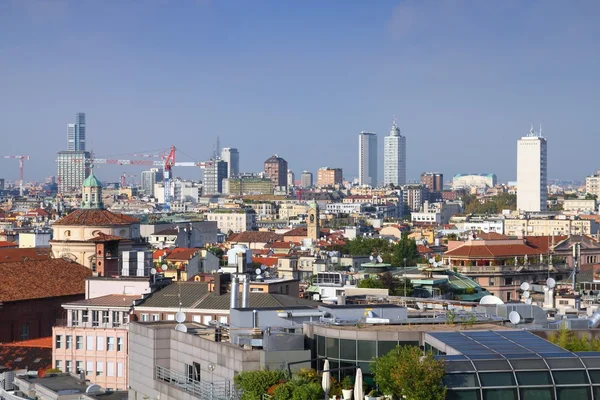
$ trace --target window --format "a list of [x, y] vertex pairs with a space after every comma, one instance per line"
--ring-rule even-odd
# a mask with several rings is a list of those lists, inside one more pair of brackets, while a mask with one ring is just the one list
[[92, 326], [95, 327], [99, 326], [99, 311], [92, 311]]
[[29, 338], [30, 333], [29, 330], [29, 324], [27, 323], [23, 323], [25, 324], [21, 325], [21, 340], [28, 340]]
[[104, 370], [104, 362], [96, 362], [96, 376], [101, 376], [103, 374]]
[[109, 311], [102, 311], [102, 323], [104, 324], [108, 324], [109, 322]]
[[71, 310], [71, 316], [72, 326], [78, 326], [79, 323], [78, 312], [77, 310]]
[[86, 350], [89, 351], [93, 351], [94, 349], [94, 337], [92, 336], [86, 336]]
[[76, 350], [79, 350], [83, 349], [83, 336], [76, 336]]
[[107, 351], [113, 351], [114, 349], [114, 337], [107, 337]]
[[55, 368], [61, 371], [62, 371], [62, 360], [56, 360], [55, 364]]
[[71, 360], [67, 360], [66, 363], [66, 371], [64, 371], [68, 373], [72, 372], [72, 362]]
[[141, 313], [141, 319], [143, 322], [147, 322], [149, 319], [149, 315], [147, 313], [143, 313], [142, 315]]
[[506, 295], [506, 300], [507, 302], [511, 300], [511, 294], [512, 294], [511, 292], [507, 292]]
[[78, 375], [81, 372], [83, 372], [83, 362], [81, 361], [76, 361], [76, 369], [75, 371]]
[[105, 374], [109, 377], [114, 377], [115, 373], [114, 364], [113, 362], [107, 362], [107, 374]]
[[62, 335], [56, 335], [55, 341], [55, 345], [56, 349], [58, 349], [62, 347]]
[[82, 310], [82, 323], [88, 323], [89, 321], [89, 317], [88, 310]]
[[99, 351], [104, 351], [104, 337], [102, 336], [97, 336], [96, 339], [96, 350]]
[[123, 337], [117, 337], [117, 351], [122, 351], [123, 349]]
[[494, 286], [495, 282], [494, 284], [494, 279], [495, 278], [491, 277], [489, 279], [489, 286]]
[[87, 361], [86, 364], [86, 370], [85, 372], [87, 376], [91, 376], [93, 373], [93, 362], [91, 361]]
[[341, 359], [352, 360], [356, 360], [356, 341], [354, 340], [344, 339], [340, 339], [340, 357]]
[[175, 315], [173, 314], [167, 314], [166, 318], [168, 321], [172, 321], [175, 320]]
[[[66, 335], [66, 349], [71, 349], [72, 347], [72, 336], [70, 335]], [[69, 370], [68, 372], [70, 372]]]
[[113, 325], [114, 327], [119, 326], [119, 325], [121, 322], [121, 318], [120, 318], [122, 313], [115, 311], [113, 311], [112, 314], [112, 319]]
[[513, 278], [505, 278], [505, 285], [512, 285], [513, 283]]
[[123, 363], [117, 363], [117, 377], [123, 377]]
[[201, 316], [197, 315], [195, 315], [192, 317], [192, 321], [195, 322], [201, 322]]
[[160, 319], [160, 314], [152, 314], [152, 321], [159, 321]]

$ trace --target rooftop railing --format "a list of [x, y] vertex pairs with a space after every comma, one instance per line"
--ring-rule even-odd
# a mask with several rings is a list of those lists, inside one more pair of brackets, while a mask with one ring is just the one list
[[233, 386], [230, 381], [220, 381], [212, 382], [198, 381], [190, 378], [184, 374], [176, 372], [161, 366], [156, 366], [156, 380], [162, 381], [183, 391], [204, 400], [234, 400], [239, 398]]

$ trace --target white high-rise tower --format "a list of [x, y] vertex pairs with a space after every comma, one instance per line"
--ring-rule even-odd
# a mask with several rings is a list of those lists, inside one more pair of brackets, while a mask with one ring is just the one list
[[377, 157], [377, 137], [375, 133], [361, 132], [359, 135], [359, 185], [364, 186], [377, 187], [377, 166], [378, 162]]
[[227, 163], [227, 178], [237, 177], [239, 174], [239, 154], [238, 149], [234, 148], [222, 148], [221, 151], [221, 159]]
[[547, 141], [542, 135], [541, 126], [539, 133], [534, 133], [533, 125], [528, 135], [523, 137], [518, 141], [517, 152], [517, 209], [520, 211], [532, 212], [547, 211]]
[[400, 130], [394, 120], [389, 136], [384, 137], [384, 185], [387, 186], [391, 184], [398, 186], [406, 184], [406, 137], [401, 135]]

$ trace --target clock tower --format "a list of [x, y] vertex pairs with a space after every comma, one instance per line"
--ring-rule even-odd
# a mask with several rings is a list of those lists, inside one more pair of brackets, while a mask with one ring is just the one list
[[310, 204], [307, 217], [307, 237], [311, 239], [315, 244], [319, 240], [320, 236], [319, 213], [318, 205], [314, 202]]

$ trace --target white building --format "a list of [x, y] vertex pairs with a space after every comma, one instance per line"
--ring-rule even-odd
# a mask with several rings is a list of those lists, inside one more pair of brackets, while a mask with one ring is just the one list
[[[200, 186], [195, 182], [190, 181], [174, 180], [171, 184], [171, 202], [187, 202], [196, 203], [198, 200], [200, 192]], [[154, 189], [154, 194], [158, 203], [164, 203], [164, 183], [156, 183]]]
[[239, 154], [238, 149], [234, 148], [223, 148], [221, 151], [221, 159], [227, 163], [228, 168], [226, 177], [229, 178], [234, 177], [239, 175]]
[[586, 177], [586, 193], [589, 194], [596, 195], [600, 200], [600, 169], [596, 174], [589, 176]]
[[207, 221], [216, 221], [219, 231], [223, 233], [227, 233], [231, 231], [235, 233], [243, 232], [252, 230], [256, 228], [256, 214], [254, 210], [218, 209], [206, 214]]
[[307, 171], [303, 171], [301, 177], [301, 187], [304, 188], [309, 188], [313, 186], [313, 175], [311, 172]]
[[152, 168], [147, 171], [143, 171], [141, 174], [141, 189], [144, 195], [151, 197], [155, 197], [155, 184], [163, 181], [163, 174], [161, 169], [157, 168]]
[[359, 135], [359, 186], [366, 186], [377, 187], [377, 137], [375, 133], [361, 132]]
[[587, 212], [591, 212], [595, 211], [597, 207], [596, 200], [592, 199], [588, 200], [582, 199], [565, 199], [563, 203], [563, 210], [566, 211]]
[[547, 210], [547, 143], [545, 138], [541, 134], [541, 130], [537, 135], [534, 131], [532, 126], [530, 133], [518, 140], [517, 153], [517, 208], [519, 211], [536, 212]]
[[469, 217], [464, 223], [460, 224], [455, 224], [459, 230], [464, 231], [468, 231], [489, 233], [493, 233], [504, 234], [504, 218], [484, 217]]
[[394, 120], [389, 136], [384, 137], [384, 185], [387, 186], [391, 184], [398, 186], [406, 184], [406, 137], [401, 135], [400, 130]]
[[363, 212], [366, 207], [367, 207], [367, 203], [328, 203], [326, 206], [326, 212], [333, 214], [350, 214], [359, 213]]
[[447, 224], [452, 216], [462, 212], [462, 208], [461, 204], [452, 202], [442, 203], [430, 203], [425, 201], [420, 212], [411, 212], [411, 220], [413, 223], [430, 224]]
[[295, 187], [295, 175], [293, 171], [288, 169], [287, 174], [287, 178], [288, 188], [291, 187]]
[[479, 189], [484, 189], [488, 187], [494, 187], [497, 183], [497, 178], [495, 174], [489, 173], [481, 173], [477, 174], [473, 173], [458, 173], [453, 177], [452, 186], [453, 190], [466, 189], [470, 189], [474, 188]]

